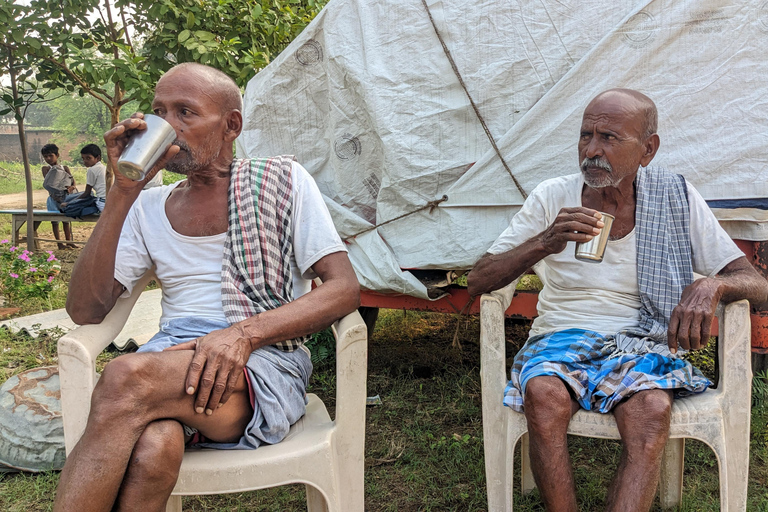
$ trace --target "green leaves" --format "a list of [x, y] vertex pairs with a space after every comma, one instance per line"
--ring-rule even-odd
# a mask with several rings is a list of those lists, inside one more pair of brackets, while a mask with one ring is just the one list
[[195, 32], [195, 37], [199, 40], [204, 42], [207, 41], [211, 41], [216, 37], [212, 33], [200, 30]]
[[[113, 122], [119, 118], [122, 106], [131, 99], [137, 100], [141, 108], [148, 108], [155, 84], [163, 73], [179, 62], [199, 62], [221, 69], [242, 86], [281, 52], [320, 10], [326, 0], [120, 0], [110, 3], [99, 0], [28, 0], [28, 6], [0, 1], [0, 22], [11, 29], [0, 33], [0, 41], [12, 44], [20, 58], [17, 71], [35, 77], [35, 83], [45, 87], [61, 89], [82, 95], [90, 95], [109, 108]], [[7, 62], [3, 57], [3, 47], [0, 43], [0, 63]]]

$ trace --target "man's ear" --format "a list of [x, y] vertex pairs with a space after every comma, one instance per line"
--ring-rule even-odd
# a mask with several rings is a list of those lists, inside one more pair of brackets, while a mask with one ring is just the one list
[[650, 162], [652, 161], [660, 146], [660, 139], [658, 134], [653, 134], [646, 139], [643, 145], [645, 152], [642, 157], [640, 162], [642, 167], [647, 167]]
[[226, 123], [225, 139], [228, 141], [234, 141], [241, 132], [243, 125], [242, 113], [238, 110], [230, 110], [226, 115]]

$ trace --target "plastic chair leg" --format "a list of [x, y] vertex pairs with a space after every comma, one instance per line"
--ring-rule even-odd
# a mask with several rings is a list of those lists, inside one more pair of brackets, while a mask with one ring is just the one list
[[659, 487], [659, 495], [661, 507], [665, 509], [674, 508], [678, 507], [682, 500], [682, 486], [684, 462], [684, 458], [685, 438], [669, 438], [666, 444], [662, 456]]
[[182, 496], [176, 496], [172, 495], [169, 499], [166, 505], [166, 512], [182, 512]]
[[314, 486], [307, 484], [305, 486], [306, 493], [307, 507], [308, 512], [328, 512], [329, 510], [326, 500], [322, 493]]
[[525, 495], [533, 491], [536, 487], [535, 481], [531, 469], [530, 454], [529, 439], [528, 432], [521, 437], [521, 494]]
[[727, 438], [723, 435], [726, 449], [720, 454], [721, 510], [727, 512], [744, 512], [747, 508], [748, 468], [744, 462], [749, 456], [749, 441], [747, 436], [749, 431], [748, 426], [744, 431], [746, 435], [740, 433]]

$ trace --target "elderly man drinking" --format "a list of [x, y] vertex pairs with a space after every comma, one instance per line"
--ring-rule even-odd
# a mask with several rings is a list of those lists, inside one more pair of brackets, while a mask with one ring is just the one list
[[[681, 350], [699, 349], [707, 345], [710, 327], [717, 303], [745, 299], [763, 303], [768, 295], [768, 283], [761, 278], [719, 225], [698, 192], [679, 175], [648, 167], [659, 147], [656, 106], [648, 97], [634, 90], [612, 89], [595, 96], [584, 111], [578, 146], [580, 173], [548, 180], [536, 187], [509, 225], [467, 277], [471, 296], [502, 288], [533, 266], [543, 285], [529, 340], [516, 356], [503, 404], [527, 415], [532, 470], [547, 511], [577, 511], [577, 503], [565, 432], [571, 417], [579, 408], [614, 413], [624, 447], [618, 470], [607, 496], [608, 511], [647, 511], [651, 507], [660, 470], [661, 454], [667, 440], [672, 398], [704, 391], [710, 382], [688, 362], [680, 358]], [[603, 261], [599, 265], [574, 258], [574, 242], [588, 242], [604, 228], [602, 212], [615, 217]], [[694, 281], [694, 271], [706, 277]]]
[[[359, 285], [316, 184], [302, 166], [287, 157], [242, 160], [233, 158], [233, 142], [242, 129], [242, 102], [238, 86], [222, 72], [197, 64], [181, 64], [168, 71], [157, 84], [152, 110], [175, 128], [176, 140], [161, 161], [142, 181], [132, 181], [117, 173], [101, 218], [74, 269], [67, 305], [71, 317], [80, 324], [100, 322], [121, 296], [137, 292], [132, 287], [153, 266], [163, 291], [160, 332], [136, 353], [120, 356], [107, 365], [95, 389], [86, 430], [63, 468], [54, 508], [58, 511], [163, 510], [176, 481], [186, 444], [216, 448], [256, 448], [262, 444], [280, 442], [305, 411], [305, 390], [312, 368], [307, 351], [301, 349], [306, 336], [325, 327], [359, 306]], [[147, 127], [140, 113], [114, 127], [105, 136], [109, 159], [113, 169], [132, 134]], [[141, 191], [162, 166], [188, 177], [178, 184]], [[322, 284], [310, 291], [311, 277], [320, 276]]]

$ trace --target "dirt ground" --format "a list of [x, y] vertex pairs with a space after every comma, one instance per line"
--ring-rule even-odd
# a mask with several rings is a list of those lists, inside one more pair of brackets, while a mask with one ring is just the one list
[[[27, 201], [26, 192], [19, 193], [0, 195], [0, 209], [20, 209], [26, 207]], [[45, 209], [48, 192], [45, 190], [33, 190], [33, 204], [36, 209]]]

